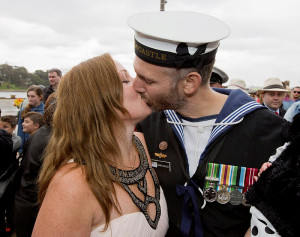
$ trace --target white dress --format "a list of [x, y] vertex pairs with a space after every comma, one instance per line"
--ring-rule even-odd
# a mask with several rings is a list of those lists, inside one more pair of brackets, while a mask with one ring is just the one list
[[101, 225], [93, 229], [90, 236], [93, 237], [153, 237], [164, 237], [168, 229], [168, 219], [167, 206], [164, 194], [162, 189], [160, 187], [160, 199], [161, 215], [156, 229], [153, 229], [148, 223], [143, 213], [141, 212], [136, 212], [124, 215], [110, 221], [109, 225], [106, 231], [102, 232], [105, 225]]

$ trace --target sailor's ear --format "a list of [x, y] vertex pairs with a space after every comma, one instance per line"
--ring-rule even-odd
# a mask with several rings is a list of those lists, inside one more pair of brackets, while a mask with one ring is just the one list
[[183, 86], [184, 92], [186, 95], [190, 95], [195, 93], [201, 85], [202, 79], [200, 74], [196, 72], [191, 72], [184, 77], [183, 82]]

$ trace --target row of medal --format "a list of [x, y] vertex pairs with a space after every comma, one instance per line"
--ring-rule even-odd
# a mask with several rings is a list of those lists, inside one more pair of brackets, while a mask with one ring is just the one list
[[258, 169], [228, 165], [212, 163], [207, 163], [207, 172], [205, 180], [204, 193], [203, 192], [204, 199], [208, 202], [214, 202], [216, 201], [221, 204], [231, 203], [233, 205], [240, 205], [238, 204], [248, 205], [245, 198], [244, 194], [248, 189], [254, 182], [254, 176], [257, 176], [258, 172]]

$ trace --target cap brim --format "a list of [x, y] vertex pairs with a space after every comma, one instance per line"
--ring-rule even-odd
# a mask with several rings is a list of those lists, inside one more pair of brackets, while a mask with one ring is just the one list
[[[134, 15], [128, 18], [127, 24], [136, 31], [143, 34], [148, 35], [154, 38], [173, 41], [178, 42], [191, 42], [191, 38], [193, 43], [197, 44], [201, 44], [218, 41], [227, 37], [230, 33], [230, 29], [227, 24], [214, 17], [207, 15], [195, 12], [164, 11], [158, 12], [147, 12]], [[197, 30], [195, 30], [195, 22], [197, 25]]]
[[249, 95], [248, 91], [244, 89], [240, 88], [236, 86], [228, 86], [227, 89], [235, 90], [238, 89], [244, 92]]
[[214, 73], [220, 76], [222, 80], [222, 84], [226, 83], [227, 82], [229, 78], [227, 74], [225, 72], [218, 68], [214, 66], [212, 70], [212, 74]]
[[276, 91], [281, 92], [288, 92], [288, 90], [284, 89], [276, 88], [274, 89], [264, 89], [258, 90], [258, 92], [271, 91], [278, 92]]

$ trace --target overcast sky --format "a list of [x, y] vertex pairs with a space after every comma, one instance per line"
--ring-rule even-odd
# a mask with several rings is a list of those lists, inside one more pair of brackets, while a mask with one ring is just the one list
[[[118, 60], [134, 75], [134, 71], [132, 65], [134, 57], [133, 44], [133, 30], [127, 26], [127, 18], [135, 13], [160, 10], [160, 0], [48, 0], [2, 0], [0, 7], [0, 64], [7, 63], [14, 66], [25, 66], [31, 73], [38, 69], [45, 70], [56, 66], [65, 72], [82, 61], [106, 52], [111, 53], [114, 58]], [[246, 81], [247, 86], [263, 86], [263, 81], [270, 77], [279, 77], [282, 81], [290, 80], [292, 86], [300, 85], [300, 45], [300, 0], [253, 0], [249, 1], [235, 0], [169, 0], [165, 6], [165, 11], [196, 11], [214, 16], [227, 23], [231, 29], [231, 35], [222, 41], [218, 51], [215, 65], [225, 71], [232, 78], [240, 78]], [[197, 25], [195, 21], [193, 29], [197, 30]]]

